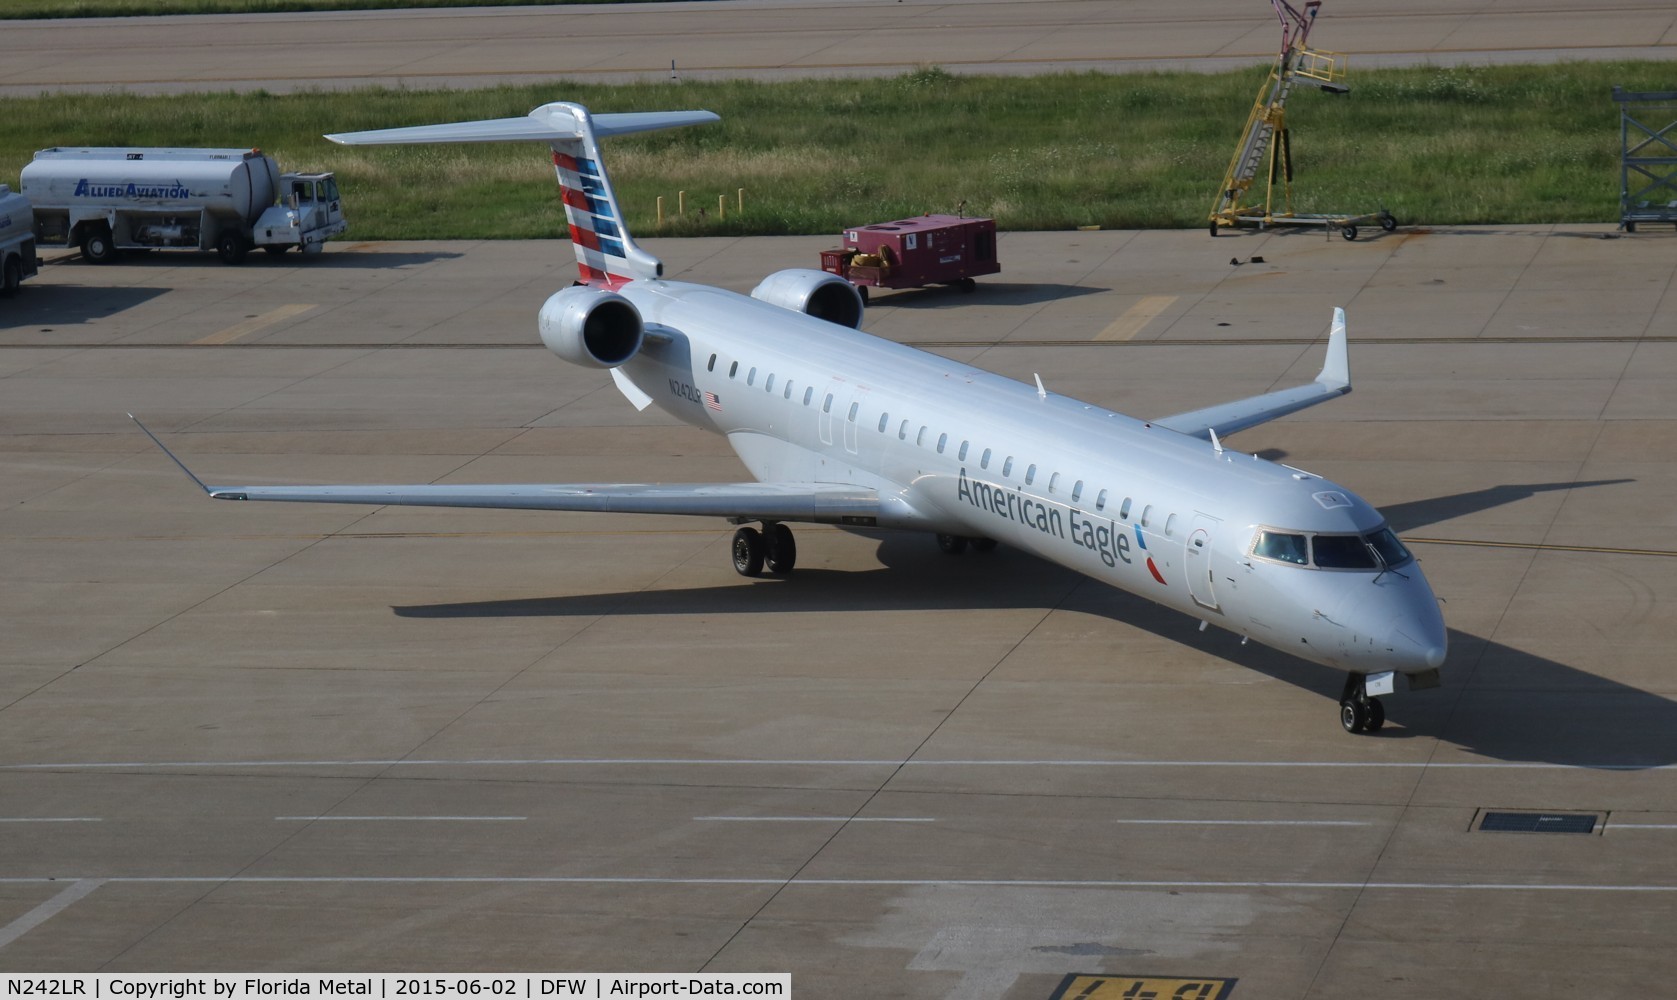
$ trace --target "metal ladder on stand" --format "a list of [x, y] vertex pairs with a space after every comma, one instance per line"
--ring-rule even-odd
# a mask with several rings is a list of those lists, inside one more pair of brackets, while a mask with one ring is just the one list
[[[1260, 90], [1209, 217], [1209, 231], [1214, 237], [1220, 227], [1236, 227], [1245, 224], [1262, 227], [1274, 224], [1322, 225], [1338, 230], [1347, 240], [1356, 237], [1356, 223], [1375, 218], [1388, 231], [1396, 227], [1395, 219], [1385, 211], [1354, 216], [1343, 215], [1327, 216], [1302, 215], [1292, 212], [1291, 195], [1292, 168], [1289, 136], [1285, 120], [1285, 106], [1295, 81], [1301, 77], [1330, 92], [1346, 94], [1344, 58], [1338, 54], [1308, 48], [1308, 35], [1321, 6], [1321, 0], [1310, 0], [1300, 12], [1285, 0], [1270, 0], [1282, 27], [1282, 49], [1273, 70]], [[1246, 198], [1266, 165], [1268, 169], [1263, 205], [1247, 204]], [[1278, 178], [1282, 183], [1284, 207], [1278, 212], [1273, 207], [1274, 189]]]

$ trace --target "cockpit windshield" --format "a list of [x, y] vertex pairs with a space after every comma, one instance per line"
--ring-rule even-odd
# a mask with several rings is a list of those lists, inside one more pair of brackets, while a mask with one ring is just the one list
[[1253, 557], [1289, 564], [1322, 569], [1349, 570], [1391, 569], [1409, 562], [1414, 557], [1388, 527], [1383, 527], [1366, 534], [1305, 533], [1264, 528], [1257, 531], [1252, 548]]

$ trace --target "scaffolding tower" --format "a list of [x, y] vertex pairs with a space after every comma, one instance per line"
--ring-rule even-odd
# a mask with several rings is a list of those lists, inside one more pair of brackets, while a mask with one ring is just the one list
[[[1677, 222], [1677, 92], [1626, 92], [1615, 85], [1612, 98], [1619, 104], [1621, 121], [1621, 228], [1634, 233], [1639, 222]], [[1664, 121], [1669, 122], [1657, 129], [1645, 122]]]
[[[1302, 78], [1331, 93], [1347, 94], [1345, 60], [1341, 54], [1308, 48], [1308, 36], [1322, 2], [1312, 0], [1300, 11], [1285, 0], [1270, 0], [1282, 27], [1282, 49], [1256, 100], [1209, 217], [1209, 232], [1215, 237], [1220, 227], [1256, 226], [1261, 228], [1276, 224], [1319, 225], [1338, 232], [1348, 241], [1356, 238], [1359, 223], [1377, 219], [1382, 229], [1395, 230], [1396, 219], [1384, 209], [1359, 215], [1315, 215], [1295, 213], [1292, 209], [1292, 164], [1289, 135], [1284, 108], [1295, 81]], [[1262, 202], [1248, 200], [1259, 176], [1265, 179]], [[1283, 199], [1280, 209], [1274, 205], [1278, 180]]]

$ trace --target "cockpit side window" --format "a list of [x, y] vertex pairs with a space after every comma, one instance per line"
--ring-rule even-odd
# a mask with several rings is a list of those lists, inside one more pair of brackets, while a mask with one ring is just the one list
[[1287, 533], [1270, 530], [1263, 530], [1258, 533], [1253, 549], [1254, 556], [1299, 565], [1308, 565], [1309, 561], [1306, 540], [1302, 534]]
[[1312, 545], [1316, 566], [1328, 569], [1374, 569], [1378, 566], [1373, 553], [1360, 535], [1324, 535], [1313, 536]]
[[1374, 548], [1382, 561], [1388, 567], [1399, 566], [1411, 560], [1413, 556], [1389, 528], [1384, 527], [1364, 537], [1366, 541]]

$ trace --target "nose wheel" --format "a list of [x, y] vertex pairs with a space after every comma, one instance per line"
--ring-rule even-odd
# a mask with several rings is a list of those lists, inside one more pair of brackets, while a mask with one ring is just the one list
[[1382, 728], [1385, 721], [1385, 710], [1379, 699], [1368, 695], [1365, 686], [1365, 675], [1351, 673], [1347, 678], [1344, 692], [1339, 704], [1341, 723], [1346, 732], [1354, 734], [1375, 732]]

